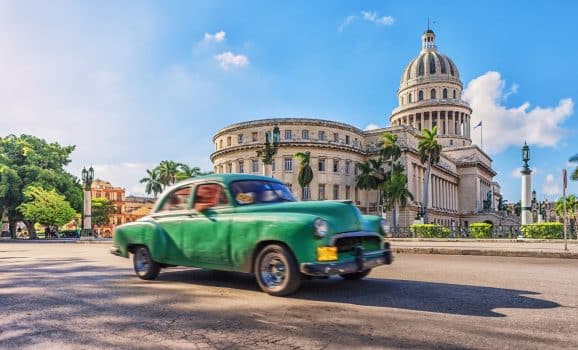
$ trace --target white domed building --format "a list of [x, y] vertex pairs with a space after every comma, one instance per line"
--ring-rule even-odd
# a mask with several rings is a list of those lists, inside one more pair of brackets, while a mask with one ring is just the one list
[[297, 179], [299, 161], [293, 156], [298, 152], [310, 152], [314, 179], [305, 192], [306, 199], [318, 200], [351, 199], [364, 211], [368, 209], [376, 214], [378, 200], [377, 191], [364, 191], [356, 189], [356, 163], [377, 157], [383, 133], [388, 132], [397, 135], [402, 154], [399, 160], [404, 166], [408, 177], [407, 187], [415, 199], [400, 211], [398, 221], [401, 227], [410, 227], [423, 205], [423, 193], [426, 167], [420, 161], [417, 149], [422, 129], [438, 128], [438, 141], [443, 147], [440, 163], [432, 167], [429, 191], [428, 215], [430, 223], [442, 224], [449, 227], [468, 226], [471, 222], [491, 222], [497, 225], [505, 219], [497, 212], [501, 189], [493, 179], [496, 173], [492, 168], [492, 159], [477, 146], [472, 144], [470, 136], [471, 129], [470, 118], [472, 111], [468, 103], [461, 98], [463, 85], [456, 65], [449, 57], [438, 52], [433, 31], [428, 30], [422, 34], [421, 51], [403, 70], [397, 95], [399, 105], [391, 113], [389, 127], [365, 131], [347, 124], [325, 120], [306, 118], [277, 118], [249, 121], [230, 125], [218, 131], [213, 137], [215, 152], [210, 156], [216, 173], [262, 173], [265, 168], [256, 152], [263, 148], [264, 140], [276, 126], [280, 132], [279, 146], [267, 174], [285, 182], [299, 199], [301, 192]]

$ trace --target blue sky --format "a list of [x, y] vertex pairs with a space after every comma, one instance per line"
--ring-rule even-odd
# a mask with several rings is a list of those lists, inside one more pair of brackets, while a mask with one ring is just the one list
[[[560, 196], [560, 173], [570, 156], [578, 152], [578, 124], [575, 114], [578, 47], [576, 43], [578, 5], [568, 1], [533, 3], [518, 1], [450, 2], [406, 1], [301, 1], [288, 3], [261, 1], [96, 1], [0, 1], [0, 135], [28, 133], [53, 141], [77, 145], [70, 171], [78, 175], [82, 166], [94, 164], [97, 176], [126, 188], [130, 193], [143, 193], [138, 180], [160, 160], [171, 159], [210, 169], [211, 137], [217, 130], [231, 123], [269, 117], [301, 116], [342, 121], [364, 129], [370, 125], [387, 126], [390, 112], [396, 105], [396, 92], [403, 67], [419, 52], [421, 34], [430, 16], [440, 52], [449, 55], [458, 66], [467, 98], [474, 108], [473, 119], [484, 122], [484, 148], [492, 157], [504, 195], [511, 203], [519, 200], [521, 180], [516, 177], [523, 139], [531, 145], [531, 164], [535, 169], [533, 182], [539, 198]], [[569, 193], [578, 193], [578, 183], [570, 183]], [[479, 144], [479, 128], [473, 131], [473, 141]]]

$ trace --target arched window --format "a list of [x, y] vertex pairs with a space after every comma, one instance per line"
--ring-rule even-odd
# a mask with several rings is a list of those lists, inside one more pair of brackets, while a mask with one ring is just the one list
[[411, 103], [412, 101], [412, 95], [413, 94], [409, 93], [408, 98], [408, 103]]
[[436, 91], [435, 89], [431, 89], [430, 95], [431, 97], [431, 99], [435, 99], [436, 97]]
[[443, 91], [443, 99], [447, 99], [448, 97], [448, 92], [446, 88], [444, 88]]
[[456, 99], [456, 91], [454, 88], [453, 93], [453, 99]]
[[418, 100], [421, 101], [424, 99], [423, 93], [424, 92], [420, 90], [418, 93]]

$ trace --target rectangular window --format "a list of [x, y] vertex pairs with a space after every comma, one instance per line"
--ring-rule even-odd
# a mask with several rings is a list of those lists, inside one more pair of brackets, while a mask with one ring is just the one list
[[309, 200], [311, 199], [310, 188], [309, 186], [305, 186], [303, 189], [304, 198], [305, 200]]
[[334, 158], [333, 165], [333, 172], [338, 172], [339, 170], [339, 160], [335, 159]]
[[288, 158], [284, 158], [284, 171], [288, 172], [292, 171], [292, 158], [286, 157]]
[[239, 161], [238, 164], [238, 172], [240, 173], [244, 173], [244, 161]]
[[227, 139], [227, 146], [231, 146], [231, 141], [232, 143], [231, 139], [231, 136], [228, 136]]
[[326, 160], [324, 159], [319, 159], [318, 162], [318, 169], [320, 172], [325, 171], [325, 166]]
[[318, 131], [318, 140], [321, 141], [325, 141], [325, 132], [323, 131]]
[[292, 130], [285, 130], [284, 137], [285, 140], [291, 140], [292, 138]]
[[287, 183], [285, 184], [289, 190], [290, 191], [292, 192], [292, 184], [291, 183]]
[[232, 163], [227, 163], [227, 173], [232, 173]]
[[351, 162], [348, 160], [346, 160], [345, 163], [345, 172], [346, 174], [350, 174], [350, 168]]
[[333, 199], [339, 199], [339, 185], [334, 185], [333, 188]]
[[275, 160], [272, 160], [271, 165], [271, 171], [274, 172], [276, 171], [276, 167], [275, 164], [276, 164]]
[[309, 131], [307, 130], [302, 130], [302, 139], [309, 139]]
[[348, 146], [350, 143], [350, 137], [351, 136], [347, 135], [345, 137], [345, 142]]
[[252, 132], [252, 141], [258, 141], [258, 132]]
[[254, 173], [258, 173], [259, 171], [259, 163], [257, 159], [252, 159], [251, 162], [252, 168], [252, 172]]
[[219, 148], [222, 149], [223, 147], [223, 140], [221, 140], [223, 139], [219, 140]]
[[334, 133], [333, 135], [334, 139], [334, 142], [338, 142], [339, 141], [339, 137], [338, 133]]
[[325, 184], [319, 184], [319, 188], [318, 197], [319, 200], [324, 200], [326, 199], [325, 194]]
[[350, 197], [350, 186], [346, 186], [345, 189], [345, 199], [348, 199], [349, 201]]
[[354, 175], [356, 176], [358, 175], [358, 171], [357, 162], [354, 166]]
[[238, 144], [242, 144], [244, 140], [244, 136], [243, 134], [239, 134], [238, 137]]

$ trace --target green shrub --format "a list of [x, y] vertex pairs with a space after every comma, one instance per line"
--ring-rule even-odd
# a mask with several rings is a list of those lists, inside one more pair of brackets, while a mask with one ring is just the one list
[[554, 239], [558, 239], [563, 238], [563, 227], [562, 223], [554, 222], [546, 222], [544, 223], [536, 223], [532, 224], [522, 225], [520, 229], [524, 237], [529, 238]]
[[450, 229], [440, 225], [432, 224], [413, 224], [410, 229], [414, 237], [425, 238], [446, 238], [450, 235], [451, 231]]
[[474, 238], [491, 238], [492, 225], [488, 223], [484, 223], [482, 222], [480, 223], [473, 223], [469, 225], [470, 236]]

